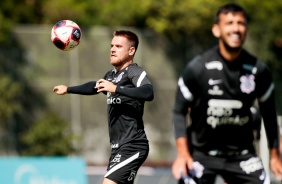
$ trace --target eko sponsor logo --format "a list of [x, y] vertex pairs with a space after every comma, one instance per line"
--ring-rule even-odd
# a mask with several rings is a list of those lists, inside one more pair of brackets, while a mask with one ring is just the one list
[[110, 92], [108, 92], [107, 95], [107, 104], [121, 104], [122, 102], [121, 98], [118, 98], [112, 97]]
[[120, 98], [116, 98], [110, 97], [111, 98], [107, 98], [107, 104], [121, 104], [122, 102]]

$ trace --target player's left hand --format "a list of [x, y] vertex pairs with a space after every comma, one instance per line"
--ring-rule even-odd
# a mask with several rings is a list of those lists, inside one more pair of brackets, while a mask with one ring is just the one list
[[277, 180], [281, 180], [282, 178], [282, 162], [279, 157], [272, 157], [270, 160], [270, 167], [275, 176]]
[[97, 92], [104, 92], [104, 91], [108, 92], [115, 93], [116, 89], [117, 86], [111, 82], [104, 79], [100, 79], [96, 82], [97, 84], [95, 88], [97, 89]]

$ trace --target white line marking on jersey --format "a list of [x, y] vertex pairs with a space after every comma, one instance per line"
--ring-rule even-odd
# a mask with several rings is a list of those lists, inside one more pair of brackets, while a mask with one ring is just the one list
[[180, 77], [178, 81], [178, 85], [182, 94], [186, 100], [191, 101], [193, 100], [193, 96], [191, 92], [189, 90], [187, 86], [186, 86], [182, 77]]
[[144, 71], [143, 71], [140, 76], [137, 82], [137, 87], [139, 87], [140, 86], [142, 81], [145, 77], [146, 76], [146, 72]]
[[270, 87], [268, 89], [263, 96], [262, 95], [259, 99], [260, 102], [264, 102], [271, 96], [272, 92], [274, 89], [274, 83], [271, 83]]

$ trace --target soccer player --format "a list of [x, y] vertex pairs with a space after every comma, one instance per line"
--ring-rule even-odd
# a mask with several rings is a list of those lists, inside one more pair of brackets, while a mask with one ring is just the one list
[[[201, 184], [213, 184], [217, 175], [221, 175], [226, 183], [231, 184], [242, 184], [251, 183], [262, 184], [267, 181], [266, 174], [261, 159], [256, 155], [253, 143], [254, 139], [252, 114], [250, 109], [256, 99], [258, 100], [260, 112], [262, 116], [268, 140], [268, 144], [270, 151], [270, 167], [277, 179], [281, 179], [282, 169], [282, 165], [279, 156], [278, 126], [275, 106], [274, 101], [274, 82], [273, 84], [271, 73], [265, 64], [242, 48], [244, 42], [247, 34], [247, 20], [245, 10], [240, 6], [236, 4], [230, 3], [219, 8], [212, 30], [213, 35], [218, 39], [218, 45], [195, 57], [188, 63], [180, 77], [179, 77], [175, 103], [173, 111], [173, 120], [176, 142], [177, 152], [177, 156], [172, 166], [172, 173], [176, 179], [189, 176], [194, 177]], [[191, 126], [186, 127], [186, 118], [189, 108], [192, 121]]]
[[138, 47], [139, 40], [136, 34], [127, 30], [119, 30], [114, 32], [114, 36], [111, 43], [110, 58], [110, 62], [115, 68], [107, 72], [103, 78], [96, 81], [91, 81], [81, 85], [69, 87], [62, 85], [55, 86], [53, 90], [56, 93], [60, 95], [68, 94], [95, 95], [101, 92], [107, 95], [108, 113], [108, 122], [111, 151], [107, 172], [104, 177], [103, 184], [131, 184], [133, 183], [138, 170], [148, 156], [149, 148], [147, 137], [145, 133], [143, 119], [144, 105], [145, 101], [152, 101], [154, 97], [153, 88], [151, 83], [149, 80], [145, 71], [135, 63], [133, 63], [133, 59]]

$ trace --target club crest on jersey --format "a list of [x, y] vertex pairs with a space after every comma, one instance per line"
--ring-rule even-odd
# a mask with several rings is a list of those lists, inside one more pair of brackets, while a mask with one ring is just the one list
[[121, 72], [115, 80], [116, 83], [120, 81], [121, 80], [124, 73], [123, 71], [122, 74]]
[[248, 94], [252, 92], [252, 90], [253, 92], [255, 88], [255, 84], [254, 79], [255, 79], [254, 75], [245, 75], [240, 77], [240, 81], [241, 83], [240, 88], [243, 93], [247, 93]]

